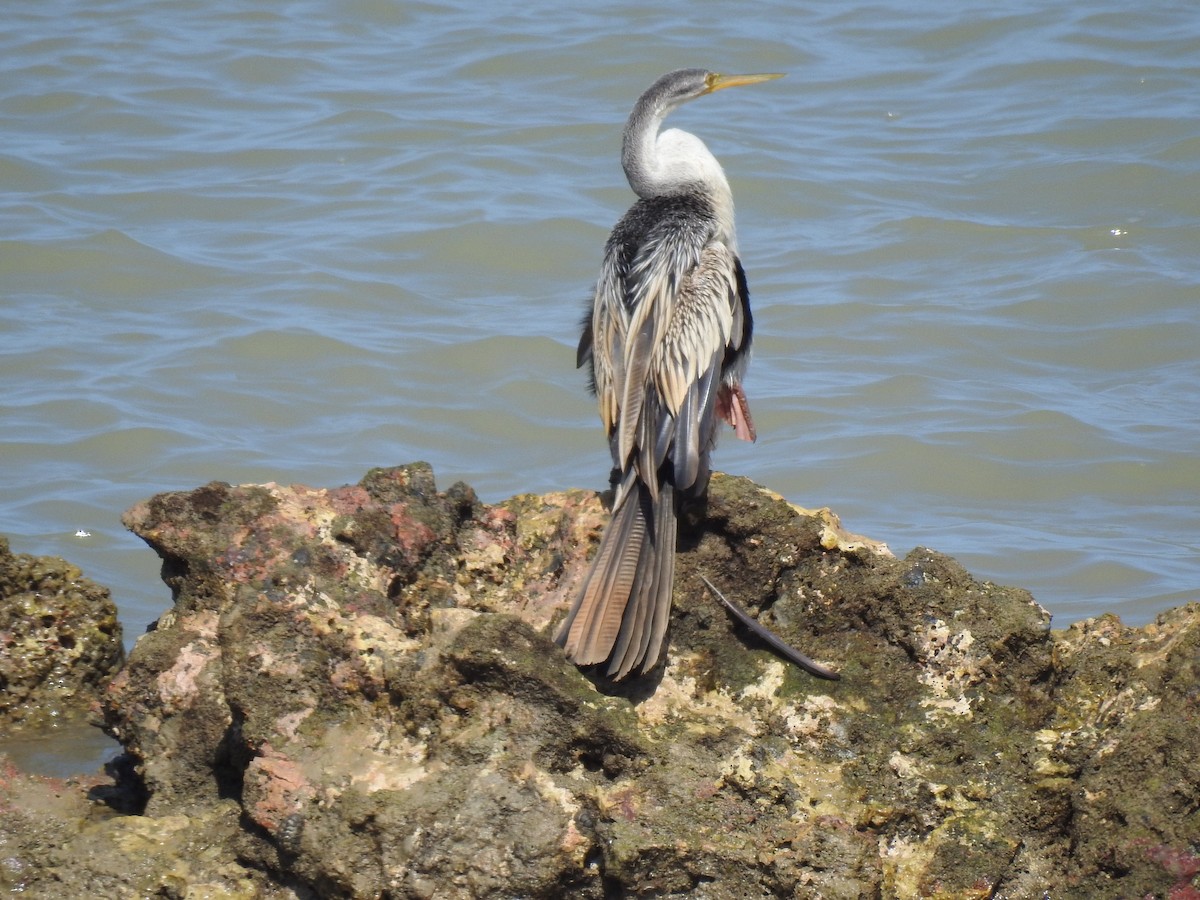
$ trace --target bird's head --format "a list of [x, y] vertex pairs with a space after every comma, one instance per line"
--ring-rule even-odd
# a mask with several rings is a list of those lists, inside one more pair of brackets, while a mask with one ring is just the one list
[[719, 164], [700, 139], [686, 132], [671, 129], [659, 135], [659, 127], [666, 116], [684, 102], [725, 88], [758, 83], [782, 77], [780, 73], [725, 75], [697, 68], [675, 70], [661, 77], [638, 99], [627, 123], [623, 138], [622, 164], [631, 187], [640, 197], [647, 198], [685, 190], [699, 190], [706, 193], [732, 216], [732, 203], [727, 182]]
[[699, 68], [685, 68], [668, 73], [660, 78], [644, 93], [643, 98], [653, 98], [660, 114], [664, 115], [686, 101], [730, 87], [754, 84], [783, 77], [781, 73], [743, 74], [726, 75]]

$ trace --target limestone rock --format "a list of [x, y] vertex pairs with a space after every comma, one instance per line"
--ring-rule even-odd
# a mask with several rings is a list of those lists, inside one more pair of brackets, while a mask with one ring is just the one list
[[177, 814], [155, 817], [116, 814], [98, 800], [107, 795], [106, 780], [102, 776], [62, 780], [22, 774], [0, 756], [0, 893], [32, 898], [112, 898], [116, 900], [151, 897], [207, 898], [211, 900], [284, 900], [297, 897], [262, 874], [239, 864], [234, 853], [239, 826], [237, 804], [231, 801], [212, 804], [190, 816]]
[[85, 578], [79, 569], [62, 559], [11, 553], [7, 539], [0, 536], [0, 726], [9, 727], [16, 724], [39, 725], [63, 716], [82, 715], [98, 698], [105, 683], [123, 661], [122, 631], [108, 590]]
[[[107, 727], [125, 746], [147, 801], [131, 824], [109, 824], [106, 838], [79, 827], [69, 846], [130, 845], [157, 822], [190, 869], [164, 851], [143, 872], [137, 890], [176, 876], [224, 892], [196, 896], [328, 897], [1043, 897], [1191, 897], [1200, 885], [1200, 795], [1193, 757], [1200, 740], [1200, 605], [1185, 607], [1140, 630], [1104, 618], [1052, 633], [1048, 615], [1025, 591], [977, 581], [950, 558], [920, 547], [898, 560], [881, 545], [845, 532], [829, 511], [805, 512], [744, 479], [715, 476], [706, 502], [683, 520], [667, 663], [646, 678], [616, 685], [570, 666], [552, 640], [606, 517], [596, 495], [577, 491], [483, 505], [464, 484], [439, 493], [427, 465], [371, 471], [358, 485], [326, 490], [299, 486], [219, 484], [153, 498], [128, 511], [125, 522], [160, 554], [175, 603], [137, 645], [104, 702]], [[787, 640], [842, 674], [840, 682], [819, 681], [773, 656], [706, 594], [700, 574]], [[49, 884], [44, 861], [24, 867], [30, 897]], [[100, 865], [76, 857], [81, 872]], [[29, 846], [19, 829], [9, 842]]]

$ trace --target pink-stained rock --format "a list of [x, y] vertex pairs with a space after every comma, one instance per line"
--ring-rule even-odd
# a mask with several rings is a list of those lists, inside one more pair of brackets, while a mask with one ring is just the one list
[[[144, 807], [97, 830], [60, 821], [66, 863], [52, 865], [20, 828], [11, 834], [26, 891], [87, 884], [151, 894], [273, 897], [992, 897], [1186, 896], [1197, 888], [1200, 799], [1193, 752], [1200, 743], [1200, 604], [1184, 607], [1139, 630], [1105, 617], [1052, 633], [1047, 614], [1026, 592], [978, 581], [947, 557], [921, 547], [898, 560], [883, 545], [847, 532], [829, 510], [805, 511], [743, 479], [715, 475], [707, 501], [683, 519], [668, 659], [649, 677], [616, 685], [573, 667], [552, 640], [607, 516], [595, 494], [578, 491], [516, 498], [489, 508], [461, 483], [439, 493], [427, 465], [373, 470], [356, 486], [322, 490], [297, 485], [216, 485], [152, 498], [128, 511], [125, 522], [159, 552], [174, 603], [136, 646], [104, 700], [106, 725], [127, 749], [133, 769], [121, 780], [145, 791]], [[700, 574], [805, 653], [841, 671], [839, 682], [820, 681], [774, 656], [708, 596]], [[117, 840], [123, 858], [157, 822], [165, 842], [123, 882], [88, 853]]]

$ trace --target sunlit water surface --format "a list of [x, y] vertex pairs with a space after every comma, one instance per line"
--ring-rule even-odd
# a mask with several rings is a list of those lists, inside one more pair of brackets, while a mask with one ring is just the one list
[[603, 485], [610, 465], [584, 377], [573, 368], [577, 326], [610, 226], [631, 200], [618, 163], [619, 131], [634, 99], [659, 73], [684, 65], [789, 73], [784, 80], [704, 98], [670, 120], [701, 135], [724, 163], [738, 201], [740, 242], [756, 309], [756, 353], [747, 383], [761, 437], [754, 447], [724, 440], [717, 467], [754, 478], [802, 506], [831, 506], [850, 528], [904, 551], [921, 544], [954, 555], [979, 577], [1028, 587], [1062, 624], [1112, 610], [1134, 625], [1198, 595], [1200, 392], [1200, 18], [1191, 4], [1005, 4], [1003, 12], [926, 2], [761, 4], [724, 19], [706, 5], [593, 3], [582, 13], [547, 4], [296, 3], [253, 10], [227, 0], [175, 3], [118, 1], [94, 6], [47, 1], [7, 11], [0, 38], [0, 527], [18, 552], [62, 554], [115, 592], [130, 643], [170, 602], [153, 553], [119, 525], [121, 511], [151, 494], [217, 480], [330, 486], [358, 480], [369, 467], [428, 459], [444, 487], [462, 478], [492, 502], [520, 493]]

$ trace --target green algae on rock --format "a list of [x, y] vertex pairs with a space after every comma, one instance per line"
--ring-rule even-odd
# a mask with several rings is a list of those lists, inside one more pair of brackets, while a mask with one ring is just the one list
[[[882, 545], [846, 532], [828, 510], [804, 511], [745, 479], [714, 476], [707, 499], [683, 519], [667, 662], [648, 677], [615, 685], [572, 667], [552, 641], [606, 515], [595, 493], [574, 491], [483, 505], [465, 484], [438, 493], [428, 465], [373, 470], [356, 486], [212, 485], [139, 503], [125, 520], [161, 554], [175, 604], [138, 643], [104, 702], [107, 726], [126, 746], [148, 798], [137, 825], [194, 823], [227, 867], [196, 869], [197, 883], [223, 886], [213, 896], [312, 897], [1037, 897], [1187, 896], [1199, 886], [1200, 806], [1191, 749], [1200, 744], [1197, 677], [1200, 604], [1176, 610], [1142, 630], [1106, 618], [1052, 633], [1047, 613], [1023, 590], [978, 581], [950, 558], [920, 547], [898, 560]], [[820, 681], [774, 657], [707, 595], [701, 574], [791, 643], [842, 673], [841, 682]], [[181, 892], [178, 863], [164, 853], [139, 882]]]

